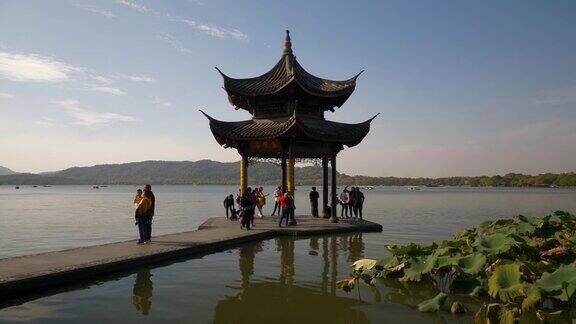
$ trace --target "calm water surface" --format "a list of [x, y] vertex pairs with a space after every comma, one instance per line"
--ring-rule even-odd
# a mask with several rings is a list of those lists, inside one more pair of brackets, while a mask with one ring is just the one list
[[[468, 322], [470, 317], [455, 318], [445, 313], [427, 315], [414, 310], [414, 305], [436, 294], [430, 287], [408, 290], [389, 281], [373, 290], [362, 286], [360, 290], [348, 293], [335, 289], [335, 282], [350, 274], [350, 263], [361, 257], [385, 257], [384, 244], [414, 241], [426, 242], [444, 239], [460, 229], [473, 226], [483, 220], [520, 214], [540, 215], [559, 209], [576, 212], [576, 191], [557, 189], [515, 189], [427, 188], [415, 192], [396, 187], [385, 187], [366, 191], [365, 217], [384, 225], [384, 233], [357, 234], [299, 239], [284, 238], [243, 245], [235, 249], [161, 265], [65, 288], [61, 291], [17, 301], [0, 301], [0, 322], [30, 321], [35, 322], [158, 322], [163, 321], [209, 323], [375, 323]], [[95, 190], [87, 186], [23, 187], [19, 190], [0, 186], [0, 258], [135, 238], [131, 201], [136, 186], [112, 186]], [[224, 195], [236, 191], [234, 186], [155, 186], [158, 204], [154, 227], [154, 235], [195, 229], [206, 217], [222, 215]], [[307, 188], [299, 188], [297, 195], [297, 211], [303, 213], [309, 209], [306, 203]]]

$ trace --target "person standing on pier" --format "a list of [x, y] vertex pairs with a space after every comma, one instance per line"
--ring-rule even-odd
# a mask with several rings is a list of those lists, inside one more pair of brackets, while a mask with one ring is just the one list
[[278, 215], [280, 215], [281, 211], [279, 203], [279, 200], [282, 195], [282, 190], [281, 186], [278, 186], [274, 192], [274, 202], [275, 202], [273, 211], [271, 215], [272, 216], [274, 216], [278, 208]]
[[281, 209], [281, 215], [278, 226], [281, 227], [281, 226], [283, 219], [286, 219], [285, 223], [287, 227], [288, 226], [288, 222], [291, 214], [293, 212], [294, 206], [294, 202], [293, 198], [288, 191], [282, 196], [281, 197], [279, 203], [280, 203]]
[[224, 200], [223, 204], [225, 208], [226, 212], [226, 218], [229, 219], [233, 220], [236, 219], [236, 213], [234, 203], [234, 196], [231, 194], [230, 193]]
[[361, 192], [359, 187], [356, 187], [355, 194], [355, 215], [361, 219], [363, 219], [362, 211], [365, 198], [363, 193]]
[[350, 198], [348, 190], [346, 186], [340, 195], [339, 199], [342, 207], [341, 212], [341, 218], [345, 216], [346, 218], [350, 217], [348, 215], [348, 210], [349, 202]]
[[312, 191], [310, 192], [309, 196], [311, 207], [311, 212], [313, 217], [319, 217], [318, 209], [318, 205], [319, 195], [318, 191], [316, 191], [316, 187], [312, 187]]
[[240, 196], [239, 203], [240, 208], [241, 212], [241, 228], [246, 228], [248, 231], [250, 228], [250, 226], [253, 222], [252, 217], [253, 219], [254, 209], [255, 209], [253, 195], [249, 186], [246, 191]]
[[139, 233], [139, 239], [137, 243], [140, 244], [149, 243], [149, 234], [148, 229], [149, 217], [152, 204], [152, 201], [150, 197], [150, 191], [144, 190], [138, 204], [136, 211], [136, 216]]
[[349, 192], [349, 200], [348, 205], [349, 213], [351, 217], [357, 217], [357, 211], [355, 207], [356, 205], [356, 187], [351, 187], [350, 191]]
[[148, 193], [147, 194], [151, 201], [151, 206], [149, 212], [147, 216], [147, 224], [146, 222], [147, 230], [147, 240], [145, 240], [149, 243], [151, 242], [152, 224], [153, 218], [155, 214], [155, 196], [152, 190], [151, 191], [151, 186], [150, 184], [146, 184], [144, 190], [144, 192], [148, 191]]
[[263, 187], [260, 187], [255, 189], [256, 205], [258, 209], [258, 213], [260, 218], [264, 217], [263, 212], [263, 208], [266, 203], [266, 195], [264, 194]]

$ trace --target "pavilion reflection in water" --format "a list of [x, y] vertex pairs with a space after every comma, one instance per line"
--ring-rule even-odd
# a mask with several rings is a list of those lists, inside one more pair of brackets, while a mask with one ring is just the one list
[[310, 255], [320, 255], [322, 260], [321, 282], [315, 283], [305, 282], [301, 283], [295, 282], [295, 248], [296, 240], [291, 238], [280, 238], [275, 240], [276, 248], [280, 258], [280, 267], [277, 280], [260, 281], [251, 283], [250, 278], [254, 273], [254, 260], [257, 253], [263, 250], [262, 243], [248, 244], [239, 248], [240, 286], [240, 292], [233, 296], [227, 296], [219, 301], [215, 309], [214, 323], [369, 323], [368, 317], [357, 307], [367, 304], [359, 299], [337, 296], [335, 284], [338, 278], [338, 251], [345, 252], [348, 256], [345, 262], [362, 257], [364, 246], [361, 233], [350, 235], [309, 238]]

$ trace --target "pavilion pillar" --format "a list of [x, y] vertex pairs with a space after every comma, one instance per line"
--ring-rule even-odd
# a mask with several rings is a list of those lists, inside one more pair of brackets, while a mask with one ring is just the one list
[[338, 223], [337, 214], [337, 183], [336, 178], [337, 174], [336, 169], [336, 152], [333, 152], [331, 158], [331, 186], [332, 184], [331, 191], [331, 213], [330, 222], [334, 223]]
[[242, 158], [240, 162], [240, 194], [242, 195], [246, 192], [247, 188], [248, 177], [247, 172], [248, 160], [246, 156], [242, 154]]
[[[287, 178], [288, 186], [288, 191], [290, 195], [291, 195], [294, 202], [295, 202], [295, 179], [294, 175], [295, 169], [295, 158], [291, 157], [289, 157], [288, 162]], [[296, 225], [297, 223], [294, 216], [294, 209], [292, 209], [290, 214], [289, 225]]]
[[327, 210], [328, 202], [328, 159], [325, 155], [322, 159], [323, 178], [323, 182], [322, 187], [323, 187], [322, 194], [322, 209], [323, 217], [326, 218], [330, 218], [330, 213], [329, 215]]
[[282, 177], [281, 182], [282, 180], [281, 187], [282, 193], [288, 192], [287, 191], [287, 162], [285, 157], [282, 157], [281, 160]]

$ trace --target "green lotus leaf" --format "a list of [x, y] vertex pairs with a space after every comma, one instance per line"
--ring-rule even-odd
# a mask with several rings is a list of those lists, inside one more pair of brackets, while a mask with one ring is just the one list
[[457, 257], [449, 256], [439, 256], [437, 259], [437, 268], [440, 269], [445, 267], [449, 267], [458, 265], [458, 259]]
[[507, 252], [512, 246], [516, 245], [516, 241], [511, 237], [500, 233], [498, 233], [485, 237], [478, 238], [474, 241], [473, 245], [477, 251], [497, 254]]
[[461, 258], [458, 261], [458, 266], [463, 272], [471, 275], [475, 275], [479, 272], [484, 269], [484, 265], [486, 264], [486, 256], [480, 253], [474, 253]]
[[494, 230], [493, 233], [496, 234], [510, 235], [515, 234], [517, 233], [517, 229], [516, 226], [511, 225], [509, 226], [505, 226]]
[[358, 271], [359, 270], [369, 270], [373, 268], [377, 263], [377, 260], [369, 259], [362, 259], [355, 261], [352, 265], [354, 269], [354, 270]]
[[532, 235], [536, 230], [536, 226], [532, 225], [531, 223], [525, 222], [520, 222], [520, 223], [516, 225], [516, 234], [523, 235]]
[[423, 245], [414, 243], [410, 243], [402, 246], [392, 245], [385, 245], [385, 249], [387, 250], [395, 256], [399, 258], [408, 257], [415, 257], [425, 255], [429, 255], [433, 253], [437, 248], [437, 244], [434, 243], [430, 245]]
[[530, 284], [525, 284], [524, 289], [525, 298], [522, 302], [522, 310], [526, 310], [531, 308], [535, 306], [536, 304], [542, 300], [542, 295], [541, 297], [540, 289], [534, 285]]
[[552, 273], [545, 272], [540, 279], [535, 282], [535, 285], [544, 291], [553, 295], [560, 295], [559, 298], [564, 301], [568, 300], [574, 293], [576, 289], [576, 267], [569, 265], [562, 265], [557, 270]]
[[515, 263], [502, 265], [497, 266], [488, 281], [488, 292], [493, 298], [499, 297], [502, 301], [506, 302], [519, 296], [523, 293], [521, 281], [520, 265]]
[[411, 259], [409, 263], [409, 267], [404, 269], [404, 277], [400, 280], [405, 281], [420, 281], [422, 275], [429, 273], [433, 270], [437, 260], [437, 254], [433, 254], [426, 257], [422, 257], [415, 259]]
[[424, 301], [418, 305], [418, 310], [422, 312], [436, 312], [441, 307], [448, 296], [448, 295], [442, 292], [441, 292], [433, 298], [425, 301]]

